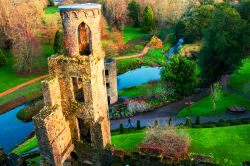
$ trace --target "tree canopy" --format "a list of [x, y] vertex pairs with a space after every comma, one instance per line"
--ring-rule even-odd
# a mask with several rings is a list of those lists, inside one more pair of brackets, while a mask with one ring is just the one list
[[177, 38], [178, 39], [182, 37], [183, 37], [185, 42], [190, 43], [194, 42], [196, 40], [201, 40], [203, 31], [210, 25], [211, 20], [213, 17], [214, 6], [212, 5], [200, 5], [190, 10], [186, 17], [185, 17], [180, 21], [179, 21], [175, 27], [174, 31]]
[[209, 27], [205, 30], [204, 34], [204, 38], [203, 47], [198, 58], [199, 67], [201, 68], [201, 74], [202, 78], [206, 81], [215, 82], [219, 80], [222, 75], [231, 73], [241, 65], [241, 60], [249, 54], [249, 45], [250, 41], [249, 33], [250, 35], [249, 24], [245, 20], [241, 19], [239, 13], [230, 5], [226, 3], [220, 3], [215, 5], [215, 9], [214, 16]]
[[139, 22], [140, 14], [140, 4], [138, 3], [134, 0], [133, 0], [129, 3], [128, 4], [128, 12], [129, 10], [128, 16], [132, 19], [134, 23], [134, 27], [139, 27], [140, 25], [140, 20]]
[[170, 59], [170, 63], [167, 63], [166, 66], [161, 69], [161, 79], [173, 84], [174, 87], [177, 94], [181, 96], [186, 96], [192, 93], [197, 84], [197, 80], [195, 74], [196, 65], [195, 62], [186, 58], [183, 58], [178, 56], [176, 57], [171, 57]]

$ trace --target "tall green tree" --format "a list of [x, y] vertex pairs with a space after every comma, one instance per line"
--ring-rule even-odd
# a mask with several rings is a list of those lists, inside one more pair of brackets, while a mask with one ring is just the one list
[[209, 26], [214, 14], [213, 15], [214, 10], [214, 6], [212, 5], [200, 5], [190, 10], [190, 11], [188, 14], [188, 15], [178, 22], [174, 29], [175, 35], [177, 38], [178, 39], [181, 37], [183, 37], [185, 42], [190, 43], [194, 42], [196, 40], [201, 40], [202, 38], [204, 29], [205, 29]]
[[231, 73], [241, 65], [241, 60], [246, 57], [249, 53], [249, 45], [250, 35], [249, 25], [245, 20], [241, 19], [239, 13], [227, 3], [221, 3], [215, 5], [215, 14], [211, 22], [211, 24], [205, 32], [204, 37], [203, 47], [198, 57], [198, 61], [201, 71], [201, 75], [204, 81], [215, 82], [219, 80], [222, 75]]
[[65, 49], [64, 36], [63, 32], [62, 32], [58, 30], [57, 31], [55, 35], [54, 44], [53, 46], [55, 53], [59, 54], [63, 54]]
[[132, 19], [134, 23], [134, 27], [139, 27], [140, 25], [140, 20], [139, 22], [140, 15], [140, 11], [141, 13], [140, 8], [140, 4], [138, 3], [134, 0], [133, 0], [129, 3], [128, 4], [128, 12], [129, 10], [128, 16]]
[[147, 6], [144, 11], [143, 15], [143, 19], [141, 25], [141, 31], [145, 33], [150, 33], [154, 31], [155, 29], [156, 31], [156, 27], [154, 18], [153, 9], [152, 11], [151, 7]]
[[250, 0], [241, 0], [239, 5], [238, 8], [237, 8], [241, 16], [241, 18], [242, 18], [248, 21], [249, 23], [250, 19]]
[[195, 62], [186, 58], [184, 58], [177, 56], [179, 57], [171, 57], [170, 59], [170, 63], [167, 63], [161, 70], [161, 79], [162, 79], [170, 83], [174, 86], [176, 94], [180, 95], [181, 97], [184, 96], [190, 95], [194, 90], [197, 84], [197, 79], [195, 73], [196, 66]]

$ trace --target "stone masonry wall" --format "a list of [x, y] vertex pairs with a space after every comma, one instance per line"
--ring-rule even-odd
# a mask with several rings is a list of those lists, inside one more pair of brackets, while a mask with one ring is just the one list
[[116, 65], [116, 61], [113, 59], [108, 59], [105, 61], [106, 79], [106, 83], [109, 83], [109, 87], [107, 87], [107, 91], [108, 95], [110, 98], [110, 104], [115, 104], [113, 103], [117, 102], [118, 98], [117, 83], [117, 76]]

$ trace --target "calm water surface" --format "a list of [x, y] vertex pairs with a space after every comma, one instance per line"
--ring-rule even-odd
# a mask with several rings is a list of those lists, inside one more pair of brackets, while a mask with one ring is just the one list
[[149, 82], [149, 81], [158, 80], [160, 79], [160, 71], [161, 67], [142, 67], [140, 68], [126, 72], [127, 73], [122, 74], [117, 77], [118, 85], [118, 91], [124, 88], [131, 87], [129, 86], [134, 86]]
[[27, 104], [20, 106], [4, 114], [0, 115], [0, 146], [2, 146], [4, 148], [5, 152], [10, 152], [11, 149], [15, 148], [15, 145], [22, 143], [28, 136], [30, 133], [30, 132], [34, 130], [33, 123], [34, 122], [25, 123], [17, 119], [16, 114], [17, 112], [27, 106], [29, 105]]

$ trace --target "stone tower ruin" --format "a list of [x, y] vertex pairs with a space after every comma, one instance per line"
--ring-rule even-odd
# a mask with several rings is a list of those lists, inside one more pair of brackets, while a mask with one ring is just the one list
[[117, 76], [116, 65], [116, 61], [114, 59], [108, 58], [110, 59], [105, 59], [105, 63], [104, 61], [105, 67], [106, 84], [106, 85], [108, 97], [108, 104], [113, 104], [117, 102], [118, 100], [117, 83]]
[[61, 166], [64, 162], [70, 158], [76, 160], [79, 166], [91, 158], [90, 153], [92, 149], [102, 150], [106, 145], [111, 143], [110, 130], [110, 123], [108, 115], [108, 105], [105, 74], [104, 61], [105, 54], [102, 49], [99, 23], [101, 14], [101, 5], [97, 4], [81, 4], [77, 5], [61, 6], [59, 7], [63, 25], [66, 48], [67, 48], [67, 55], [53, 56], [49, 57], [48, 62], [50, 77], [42, 82], [45, 107], [33, 119], [38, 143], [41, 153], [41, 157], [43, 165], [50, 165]]

